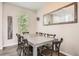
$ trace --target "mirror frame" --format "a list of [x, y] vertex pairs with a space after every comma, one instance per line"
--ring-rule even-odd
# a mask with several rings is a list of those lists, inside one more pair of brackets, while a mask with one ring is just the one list
[[[78, 21], [78, 7], [77, 2], [72, 2], [74, 3], [71, 3], [67, 5], [65, 5], [65, 6], [55, 10], [48, 13], [44, 15], [43, 16], [43, 24], [44, 26], [53, 25], [62, 24], [66, 24], [77, 23]], [[64, 9], [62, 8], [66, 8], [70, 6], [71, 6], [74, 5], [74, 21], [64, 22], [55, 23], [49, 24], [51, 23], [47, 24], [44, 24], [44, 17], [49, 14], [53, 12], [54, 12]]]

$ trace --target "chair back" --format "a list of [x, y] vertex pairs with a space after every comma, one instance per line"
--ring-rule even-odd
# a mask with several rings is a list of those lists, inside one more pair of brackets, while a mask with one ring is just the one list
[[39, 34], [37, 31], [35, 35], [38, 36]]
[[29, 34], [29, 32], [23, 32], [23, 36], [25, 34]]
[[38, 35], [38, 32], [35, 33]]
[[43, 33], [44, 37], [46, 37], [46, 33]]
[[56, 40], [57, 41], [53, 41], [53, 51], [54, 49], [55, 47], [55, 51], [58, 51], [60, 48], [61, 43], [63, 42], [63, 38], [61, 38], [60, 41]]
[[62, 43], [63, 42], [63, 38], [61, 38], [60, 42]]
[[43, 36], [44, 34], [41, 32], [39, 32], [39, 36]]
[[55, 38], [56, 36], [56, 34], [47, 34], [47, 37], [50, 37]]
[[22, 37], [20, 34], [16, 34], [16, 35], [18, 39], [18, 45], [22, 44], [22, 40], [23, 42]]
[[16, 34], [17, 38], [20, 39], [21, 38], [20, 34]]
[[22, 37], [24, 46], [28, 46], [28, 40], [26, 39], [24, 39], [23, 35]]

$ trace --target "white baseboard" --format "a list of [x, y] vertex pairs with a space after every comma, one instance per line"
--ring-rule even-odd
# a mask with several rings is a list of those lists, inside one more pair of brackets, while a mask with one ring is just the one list
[[65, 52], [61, 51], [60, 52], [67, 56], [73, 56]]
[[1, 46], [0, 50], [4, 49], [2, 48]]
[[17, 43], [12, 43], [14, 44], [11, 44], [3, 46], [3, 47], [7, 47], [17, 45]]

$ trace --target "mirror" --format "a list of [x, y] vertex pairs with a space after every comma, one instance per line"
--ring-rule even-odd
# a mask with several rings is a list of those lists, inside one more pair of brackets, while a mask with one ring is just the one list
[[77, 23], [77, 3], [75, 2], [73, 3], [72, 3], [63, 7], [53, 11], [45, 15], [44, 16], [43, 22], [45, 26], [46, 25], [59, 24], [66, 24], [73, 23]]

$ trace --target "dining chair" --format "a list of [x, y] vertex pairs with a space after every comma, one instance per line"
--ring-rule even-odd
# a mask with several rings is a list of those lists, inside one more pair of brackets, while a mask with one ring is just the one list
[[22, 44], [22, 38], [20, 34], [16, 34], [18, 41], [18, 48], [19, 46], [20, 45]]
[[37, 32], [34, 34], [37, 36], [40, 34]]
[[35, 33], [38, 34], [38, 32]]
[[[53, 52], [57, 52], [58, 53], [58, 57], [60, 53], [59, 54], [60, 50], [60, 46], [63, 41], [63, 38], [59, 39], [61, 40], [53, 40], [52, 45], [52, 50]], [[53, 54], [53, 53], [52, 52], [52, 54]]]
[[39, 36], [43, 36], [45, 35], [41, 32], [39, 32]]
[[[52, 38], [54, 41], [56, 38], [55, 39], [56, 35], [57, 34], [47, 34], [47, 38]], [[46, 45], [46, 48], [53, 48], [51, 47], [52, 43], [53, 42], [49, 43], [43, 46], [45, 47]]]
[[22, 32], [24, 36], [24, 34], [29, 34], [29, 32]]
[[16, 35], [18, 39], [18, 45], [17, 52], [19, 56], [31, 55], [30, 54], [29, 45], [27, 39], [23, 39], [25, 38], [19, 34], [16, 34]]
[[48, 35], [45, 33], [43, 33], [44, 37], [46, 37]]
[[[29, 49], [32, 54], [31, 55], [33, 54], [33, 48], [30, 44], [29, 47]], [[29, 36], [29, 34], [27, 33], [23, 35], [24, 38], [28, 38]]]
[[20, 34], [16, 34], [18, 40], [18, 44], [17, 51], [19, 56], [21, 56], [21, 54], [23, 46], [23, 42], [22, 38]]
[[26, 56], [26, 55], [29, 56], [31, 55], [30, 46], [28, 43], [28, 40], [26, 38], [25, 40], [23, 36], [22, 35], [23, 41], [23, 55]]
[[[49, 43], [38, 48], [38, 53], [41, 55], [40, 53], [41, 51], [46, 49], [47, 50], [49, 49], [47, 48], [52, 48], [52, 43], [53, 42]], [[50, 38], [51, 36], [52, 39], [55, 38], [56, 34], [45, 34], [47, 33], [44, 34], [46, 38], [47, 35], [47, 39], [49, 37]]]
[[56, 36], [56, 34], [47, 34], [47, 37], [50, 37], [55, 38]]
[[53, 40], [52, 42], [52, 46], [51, 44], [52, 48], [51, 49], [49, 48], [45, 48], [45, 49], [42, 47], [40, 52], [41, 56], [52, 56], [53, 54], [53, 52], [57, 52], [59, 57], [60, 52], [59, 54], [60, 50], [60, 46], [63, 41], [63, 38], [60, 39], [62, 40], [57, 41], [59, 40]]

